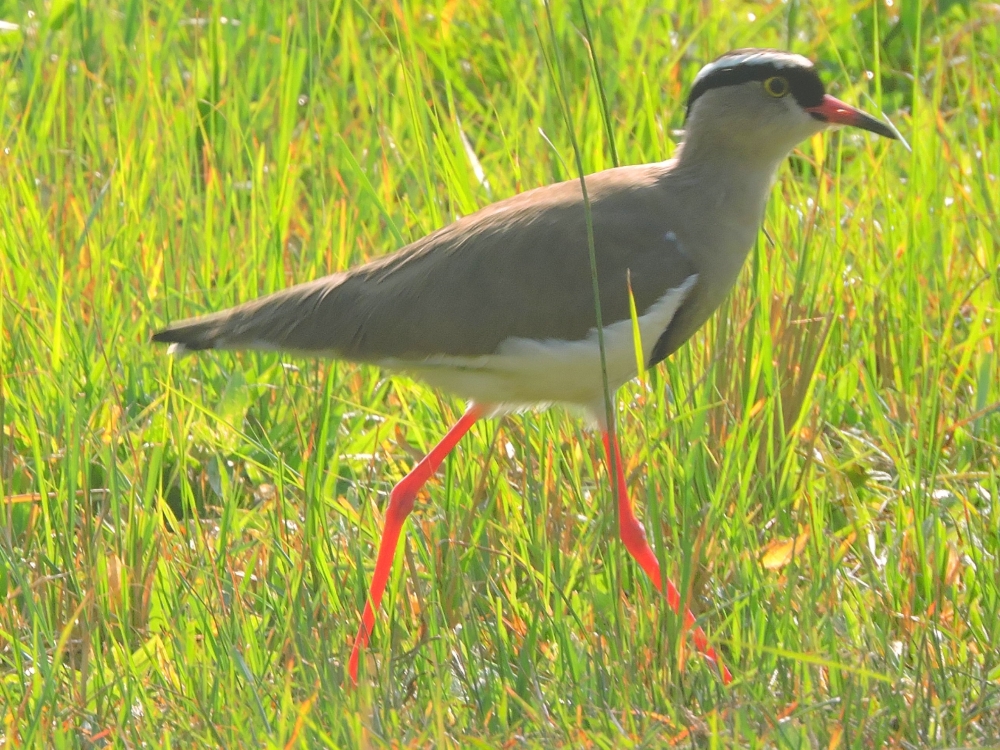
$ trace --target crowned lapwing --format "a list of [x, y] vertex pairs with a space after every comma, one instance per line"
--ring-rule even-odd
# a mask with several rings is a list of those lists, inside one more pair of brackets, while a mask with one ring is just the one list
[[[617, 486], [621, 539], [658, 589], [666, 582], [668, 604], [678, 612], [681, 599], [674, 585], [664, 578], [629, 499], [619, 449], [607, 425], [584, 194], [576, 179], [531, 190], [483, 208], [383, 258], [216, 313], [172, 324], [151, 337], [177, 351], [254, 349], [279, 350], [369, 363], [412, 375], [468, 400], [468, 410], [436, 446], [391, 492], [369, 595], [349, 663], [350, 678], [356, 682], [359, 652], [367, 643], [389, 575], [402, 524], [412, 510], [416, 493], [478, 418], [524, 407], [560, 403], [584, 408], [602, 430], [605, 453]], [[638, 374], [630, 299], [634, 300], [644, 362], [651, 368], [679, 348], [710, 316], [730, 290], [759, 231], [767, 197], [778, 167], [796, 144], [832, 125], [851, 125], [894, 139], [894, 129], [827, 94], [813, 64], [803, 56], [775, 50], [746, 49], [731, 52], [700, 69], [688, 98], [683, 143], [670, 161], [610, 169], [586, 177], [598, 282], [607, 378], [612, 391]], [[718, 665], [725, 683], [732, 679], [699, 627], [694, 628], [695, 647]], [[695, 626], [692, 614], [685, 610], [686, 627]]]

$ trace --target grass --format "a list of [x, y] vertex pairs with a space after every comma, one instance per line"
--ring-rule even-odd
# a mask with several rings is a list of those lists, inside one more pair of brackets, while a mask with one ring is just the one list
[[[903, 747], [989, 744], [1000, 736], [1000, 361], [999, 29], [996, 6], [962, 2], [878, 4], [587, 3], [596, 70], [587, 48], [579, 3], [556, 2], [550, 28], [542, 5], [518, 3], [182, 2], [0, 2], [0, 18], [20, 26], [0, 33], [3, 141], [0, 169], [0, 745], [12, 747], [652, 747]], [[562, 409], [477, 424], [418, 503], [380, 616], [360, 690], [345, 690], [345, 672], [388, 490], [460, 412], [463, 404], [374, 368], [265, 355], [216, 354], [173, 361], [146, 340], [163, 321], [222, 307], [377, 256], [498, 198], [575, 175], [574, 137], [586, 171], [669, 157], [683, 119], [683, 95], [700, 65], [730, 47], [786, 45], [819, 61], [833, 94], [893, 118], [913, 150], [845, 130], [805, 142], [779, 174], [760, 239], [730, 300], [688, 346], [619, 394], [619, 422], [632, 492], [658, 553], [738, 678], [725, 690], [620, 544], [599, 442]]]

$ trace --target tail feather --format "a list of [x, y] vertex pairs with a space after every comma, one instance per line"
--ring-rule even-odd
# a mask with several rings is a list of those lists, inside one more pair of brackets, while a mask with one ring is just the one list
[[174, 354], [223, 348], [222, 333], [224, 327], [221, 320], [222, 316], [217, 314], [182, 320], [152, 334], [151, 341], [157, 343], [170, 344], [169, 353]]
[[356, 306], [353, 297], [344, 298], [338, 293], [345, 276], [334, 275], [296, 286], [212, 314], [181, 320], [153, 333], [151, 341], [171, 345], [170, 353], [219, 349], [235, 350], [240, 349], [324, 353], [342, 351], [346, 328], [339, 321]]

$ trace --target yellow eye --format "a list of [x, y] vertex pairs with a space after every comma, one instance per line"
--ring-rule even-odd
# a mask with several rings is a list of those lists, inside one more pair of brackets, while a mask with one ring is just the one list
[[763, 83], [766, 92], [773, 97], [777, 98], [781, 98], [787, 95], [790, 89], [788, 80], [780, 76], [776, 76], [766, 79]]

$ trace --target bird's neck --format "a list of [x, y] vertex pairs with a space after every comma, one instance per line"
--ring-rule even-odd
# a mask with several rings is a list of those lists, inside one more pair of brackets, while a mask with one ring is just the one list
[[[761, 222], [769, 193], [784, 155], [778, 157], [762, 154], [735, 153], [723, 144], [707, 142], [687, 141], [680, 147], [672, 177], [677, 181], [677, 193], [692, 203], [688, 208], [697, 216], [711, 216], [721, 232], [733, 238], [735, 244], [752, 243]], [[743, 237], [744, 232], [750, 239]]]

